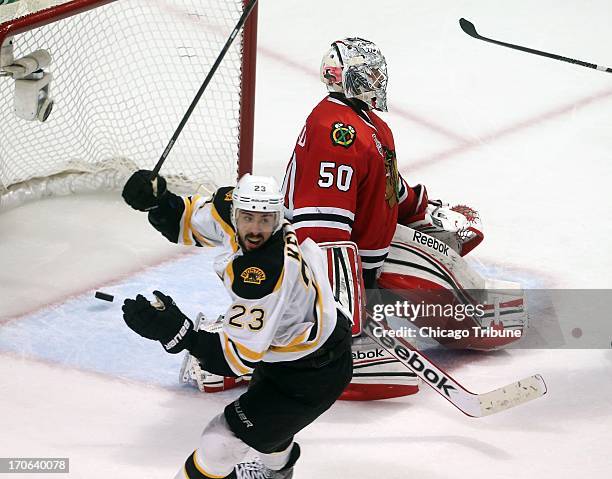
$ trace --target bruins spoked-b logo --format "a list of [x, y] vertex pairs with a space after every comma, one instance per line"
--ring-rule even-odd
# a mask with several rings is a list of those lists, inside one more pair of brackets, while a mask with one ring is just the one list
[[259, 285], [266, 279], [266, 275], [264, 271], [257, 267], [249, 267], [243, 271], [240, 275], [244, 282], [246, 283]]
[[340, 146], [347, 148], [351, 146], [354, 142], [356, 138], [356, 131], [354, 127], [350, 125], [339, 122], [335, 122], [332, 126], [331, 132], [331, 136], [332, 144]]

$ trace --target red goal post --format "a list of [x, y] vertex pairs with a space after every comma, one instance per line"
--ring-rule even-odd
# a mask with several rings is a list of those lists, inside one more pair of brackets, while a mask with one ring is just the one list
[[[51, 56], [51, 91], [55, 104], [47, 122], [31, 121], [18, 118], [13, 110], [14, 79], [0, 75], [0, 209], [20, 204], [25, 199], [72, 192], [120, 188], [128, 174], [139, 168], [152, 169], [242, 12], [247, 0], [76, 0], [65, 2], [50, 0], [18, 0], [19, 11], [12, 17], [6, 18], [7, 7], [15, 9], [16, 4], [0, 5], [0, 47], [13, 41], [14, 58], [18, 59], [39, 49], [48, 50]], [[178, 140], [161, 173], [187, 192], [202, 184], [209, 189], [234, 182], [237, 177], [252, 170], [257, 32], [257, 9], [256, 5], [239, 37], [235, 41]]]

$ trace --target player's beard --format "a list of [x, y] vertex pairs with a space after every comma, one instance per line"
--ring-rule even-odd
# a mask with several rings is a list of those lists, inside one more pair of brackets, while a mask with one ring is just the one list
[[263, 234], [246, 234], [242, 242], [244, 247], [247, 251], [251, 251], [257, 249], [262, 246], [265, 242], [265, 238]]

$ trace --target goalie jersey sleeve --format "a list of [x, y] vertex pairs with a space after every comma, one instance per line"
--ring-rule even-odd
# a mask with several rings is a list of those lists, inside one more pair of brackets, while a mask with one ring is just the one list
[[291, 160], [287, 169], [283, 186], [288, 217], [292, 222], [300, 240], [308, 237], [317, 242], [349, 240], [357, 243], [364, 270], [378, 268], [384, 261], [400, 215], [407, 218], [424, 211], [427, 201], [424, 189], [412, 188], [398, 174], [393, 135], [386, 123], [373, 113], [354, 109], [340, 98], [332, 94], [319, 103], [310, 115], [299, 137]]

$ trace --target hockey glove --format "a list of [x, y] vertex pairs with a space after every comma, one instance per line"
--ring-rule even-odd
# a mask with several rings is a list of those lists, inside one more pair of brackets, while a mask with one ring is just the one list
[[180, 311], [171, 297], [165, 295], [158, 291], [154, 291], [157, 301], [153, 304], [141, 294], [134, 299], [125, 299], [122, 309], [124, 320], [129, 328], [140, 335], [148, 339], [160, 341], [165, 350], [173, 354], [179, 353], [190, 345], [194, 331], [194, 326], [191, 320]]
[[440, 240], [449, 246], [460, 255], [464, 256], [481, 243], [484, 237], [479, 214], [475, 209], [464, 205], [458, 205], [451, 208], [448, 203], [444, 203], [440, 200], [430, 200], [422, 218], [407, 224], [411, 228], [421, 231]]
[[157, 207], [161, 198], [167, 193], [166, 180], [161, 176], [157, 176], [155, 180], [151, 181], [152, 170], [139, 170], [134, 173], [130, 177], [123, 188], [122, 195], [127, 204], [133, 208], [140, 211], [148, 211]]

